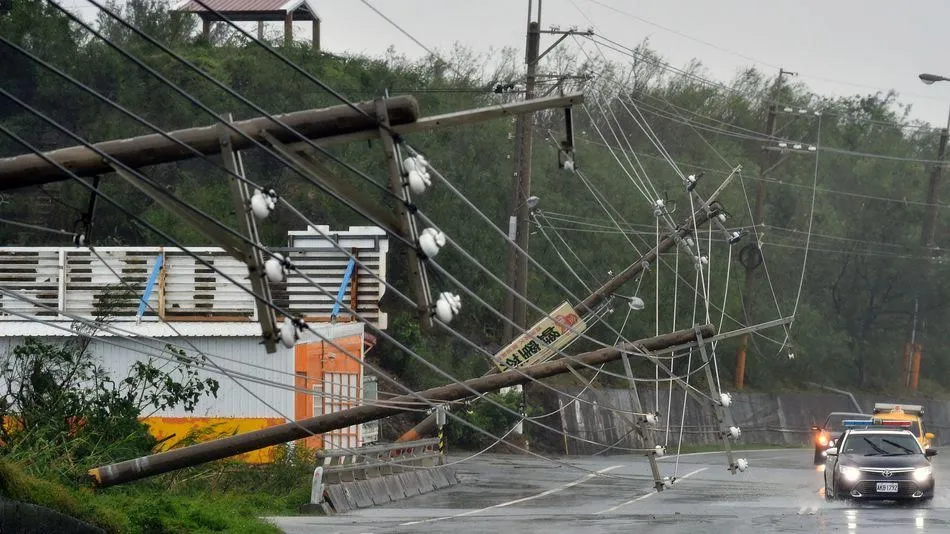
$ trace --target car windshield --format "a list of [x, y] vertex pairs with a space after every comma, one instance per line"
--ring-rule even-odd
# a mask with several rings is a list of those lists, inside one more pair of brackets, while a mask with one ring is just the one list
[[891, 456], [915, 454], [921, 454], [921, 450], [916, 439], [912, 436], [904, 434], [851, 434], [843, 445], [842, 453], [869, 456]]
[[860, 419], [863, 417], [856, 414], [832, 413], [828, 417], [823, 428], [828, 431], [839, 431], [843, 429], [843, 421], [847, 419]]

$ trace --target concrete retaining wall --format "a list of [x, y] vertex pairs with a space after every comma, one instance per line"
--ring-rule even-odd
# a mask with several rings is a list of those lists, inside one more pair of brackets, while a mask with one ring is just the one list
[[[738, 443], [801, 446], [810, 444], [810, 429], [813, 424], [822, 422], [830, 411], [855, 411], [849, 398], [834, 393], [733, 393], [731, 409], [735, 424], [741, 428], [742, 435]], [[626, 421], [614, 411], [603, 409], [603, 405], [634, 411], [630, 390], [612, 389], [608, 390], [588, 390], [579, 396], [593, 404], [573, 402], [569, 396], [559, 395], [557, 400], [562, 407], [571, 404], [564, 411], [560, 426], [567, 432], [598, 443], [615, 444], [626, 447], [640, 447], [639, 443], [630, 434], [630, 428]], [[673, 389], [672, 403], [668, 389], [653, 390], [641, 389], [639, 394], [646, 412], [659, 411], [662, 429], [657, 436], [659, 443], [678, 443], [681, 430], [683, 443], [692, 445], [717, 443], [717, 424], [710, 404], [701, 404], [691, 399], [686, 402], [686, 415], [683, 419], [684, 396], [682, 388]], [[854, 395], [865, 412], [869, 414], [875, 402], [894, 402], [923, 405], [925, 409], [924, 426], [926, 431], [936, 433], [938, 445], [942, 433], [950, 431], [950, 401], [906, 398], [872, 395]], [[604, 447], [571, 439], [565, 445], [569, 454], [591, 454], [603, 452]], [[668, 441], [665, 422], [667, 413], [672, 414]], [[574, 395], [580, 393], [580, 389], [569, 392]]]
[[37, 534], [46, 534], [58, 532], [66, 532], [78, 534], [104, 534], [104, 530], [60, 513], [40, 506], [0, 498], [0, 533]]

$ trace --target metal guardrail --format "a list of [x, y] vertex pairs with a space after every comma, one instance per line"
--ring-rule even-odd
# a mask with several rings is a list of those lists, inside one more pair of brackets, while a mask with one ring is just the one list
[[438, 448], [439, 438], [430, 438], [421, 440], [369, 446], [355, 449], [336, 449], [317, 451], [317, 465], [322, 468], [322, 484], [331, 484], [380, 477], [404, 471], [408, 467], [431, 467], [443, 464], [443, 458]]

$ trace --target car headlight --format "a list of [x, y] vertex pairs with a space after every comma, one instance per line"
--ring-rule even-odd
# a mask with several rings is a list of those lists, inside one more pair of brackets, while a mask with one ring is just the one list
[[916, 468], [913, 473], [913, 479], [918, 482], [923, 482], [929, 479], [932, 475], [933, 467], [931, 466]]
[[844, 466], [839, 467], [839, 472], [844, 480], [851, 482], [857, 481], [860, 477], [860, 470], [854, 467]]

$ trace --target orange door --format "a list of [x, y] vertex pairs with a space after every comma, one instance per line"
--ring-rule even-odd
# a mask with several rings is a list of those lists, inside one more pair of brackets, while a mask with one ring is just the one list
[[[298, 344], [295, 349], [295, 368], [297, 376], [295, 383], [298, 390], [295, 394], [295, 416], [297, 420], [332, 413], [359, 405], [362, 394], [362, 372], [363, 342], [361, 334], [334, 340], [335, 346], [323, 341]], [[304, 439], [306, 446], [312, 448], [354, 448], [360, 446], [360, 425], [344, 429], [336, 430], [323, 435]]]

